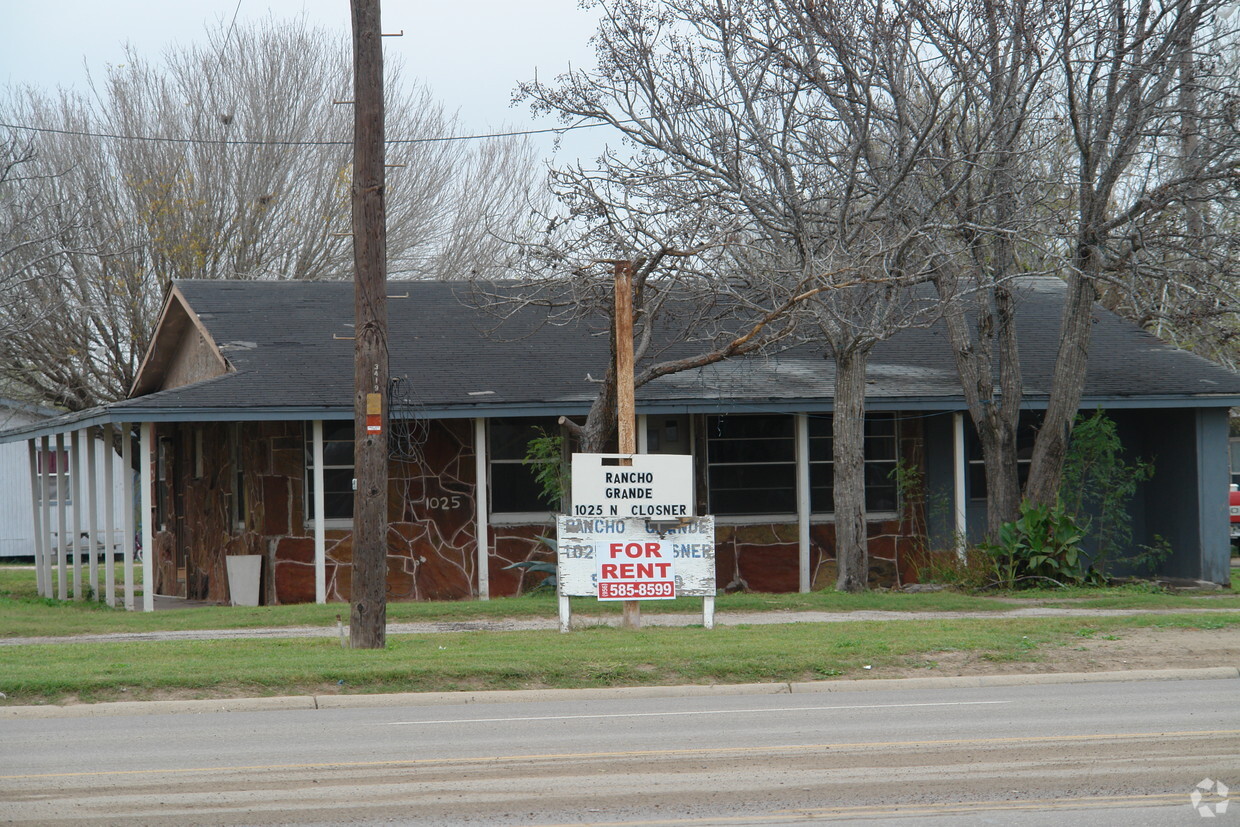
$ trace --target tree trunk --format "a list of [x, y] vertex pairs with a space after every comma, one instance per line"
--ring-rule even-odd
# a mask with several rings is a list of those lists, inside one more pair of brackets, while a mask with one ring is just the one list
[[[940, 283], [939, 293], [946, 301], [944, 318], [965, 401], [981, 445], [987, 484], [987, 538], [994, 540], [1004, 522], [1014, 521], [1019, 514], [1020, 488], [1016, 449], [1017, 431], [1023, 391], [1013, 297], [1009, 288], [1000, 282], [988, 291], [993, 300], [993, 309], [985, 304], [979, 307], [976, 342], [972, 338], [965, 316], [965, 304], [949, 295], [953, 288]], [[998, 350], [1000, 387], [995, 393], [993, 356], [995, 344]], [[987, 291], [978, 293], [977, 300], [986, 302]]]
[[834, 508], [837, 569], [837, 590], [849, 592], [860, 592], [868, 588], [868, 542], [866, 521], [864, 462], [864, 402], [866, 369], [869, 348], [859, 348], [835, 352], [836, 377], [833, 420]]
[[1014, 522], [1018, 517], [1021, 496], [1017, 452], [1016, 427], [1004, 422], [997, 412], [995, 416], [985, 417], [985, 425], [978, 429], [979, 439], [982, 445], [987, 492], [987, 539], [993, 541], [997, 539], [1002, 525], [1007, 522]]
[[1092, 326], [1093, 305], [1096, 295], [1092, 280], [1087, 275], [1097, 264], [1097, 256], [1092, 245], [1083, 245], [1079, 272], [1070, 276], [1061, 323], [1061, 331], [1047, 411], [1035, 442], [1029, 478], [1025, 490], [1025, 498], [1038, 505], [1052, 505], [1057, 499], [1067, 447], [1084, 388]]
[[352, 198], [355, 271], [355, 483], [350, 638], [352, 648], [384, 648], [386, 640], [386, 592], [388, 500], [388, 417], [386, 399], [389, 367], [387, 342], [383, 76], [379, 0], [352, 0], [355, 77], [355, 129]]

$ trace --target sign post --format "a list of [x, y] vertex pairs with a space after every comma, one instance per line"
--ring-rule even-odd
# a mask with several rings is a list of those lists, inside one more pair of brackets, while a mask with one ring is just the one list
[[[614, 341], [617, 409], [617, 430], [619, 451], [624, 455], [636, 455], [636, 429], [632, 295], [632, 262], [620, 260], [614, 263]], [[640, 603], [634, 599], [623, 604], [623, 627], [636, 629], [640, 627]], [[623, 460], [622, 464], [632, 464]]]

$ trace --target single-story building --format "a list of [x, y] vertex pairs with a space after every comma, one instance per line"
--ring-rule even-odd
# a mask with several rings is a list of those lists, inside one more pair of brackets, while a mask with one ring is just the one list
[[[128, 400], [0, 434], [0, 441], [41, 440], [78, 429], [98, 435], [104, 426], [136, 435], [147, 574], [158, 593], [208, 600], [227, 600], [226, 558], [241, 554], [262, 556], [262, 597], [268, 604], [349, 599], [353, 463], [353, 286], [351, 282], [178, 281], [169, 287], [157, 330]], [[523, 308], [500, 327], [476, 308], [462, 283], [418, 281], [388, 284], [391, 396], [388, 595], [392, 600], [461, 598], [513, 594], [523, 586], [511, 563], [549, 555], [538, 537], [554, 532], [553, 504], [544, 501], [523, 458], [532, 435], [559, 432], [558, 417], [585, 417], [607, 362], [606, 318], [553, 327], [538, 307]], [[834, 581], [831, 438], [833, 363], [821, 346], [806, 344], [777, 353], [739, 359], [660, 378], [637, 390], [639, 452], [692, 454], [699, 513], [715, 514], [718, 585], [777, 591], [807, 590]], [[1116, 422], [1127, 451], [1154, 462], [1155, 472], [1130, 504], [1134, 547], [1165, 537], [1175, 553], [1162, 564], [1161, 574], [1229, 583], [1227, 409], [1240, 403], [1240, 375], [1157, 339], [1102, 308], [1096, 309], [1083, 411], [1103, 407]], [[979, 538], [985, 523], [984, 478], [945, 332], [933, 326], [905, 331], [875, 348], [868, 367], [865, 463], [873, 584], [905, 583], [916, 578], [915, 558], [927, 545], [950, 550], [960, 537]], [[1025, 400], [1032, 422], [1045, 405], [1056, 349], [1063, 283], [1040, 277], [1020, 285], [1018, 315]], [[891, 473], [902, 462], [920, 471], [925, 489], [913, 498]]]
[[[0, 445], [0, 559], [32, 557], [35, 540], [32, 513], [46, 501], [51, 505], [60, 505], [63, 501], [66, 526], [85, 523], [90, 514], [75, 514], [74, 501], [84, 487], [83, 481], [73, 478], [74, 473], [93, 475], [90, 484], [100, 489], [107, 484], [112, 488], [112, 516], [115, 526], [121, 526], [126, 503], [123, 499], [123, 479], [118, 463], [109, 478], [104, 476], [104, 446], [96, 441], [92, 455], [78, 459], [71, 439], [57, 451], [54, 445], [29, 455], [29, 446], [16, 442]], [[6, 398], [0, 398], [0, 430], [26, 427], [58, 416], [59, 411]], [[99, 546], [121, 547], [118, 527], [109, 537], [97, 536]], [[63, 493], [50, 482], [62, 468], [67, 476]], [[36, 486], [30, 485], [29, 464], [32, 458], [42, 482]], [[53, 541], [62, 545], [60, 530], [53, 529]], [[69, 543], [71, 529], [67, 528], [64, 543]]]

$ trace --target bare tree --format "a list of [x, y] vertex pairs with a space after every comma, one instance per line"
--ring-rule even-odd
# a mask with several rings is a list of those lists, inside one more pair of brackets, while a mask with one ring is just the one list
[[[826, 339], [836, 366], [835, 507], [840, 589], [864, 588], [867, 574], [862, 430], [866, 359], [874, 344], [924, 317], [925, 305], [911, 289], [927, 276], [926, 261], [915, 241], [930, 213], [921, 200], [900, 197], [920, 171], [914, 159], [927, 150], [939, 120], [939, 102], [909, 100], [905, 83], [918, 69], [898, 40], [904, 21], [878, 3], [856, 2], [827, 7], [762, 0], [725, 2], [619, 0], [598, 3], [605, 13], [597, 36], [598, 71], [571, 71], [551, 83], [531, 82], [521, 89], [538, 109], [609, 124], [624, 136], [629, 152], [609, 154], [597, 170], [567, 173], [571, 229], [588, 242], [601, 234], [618, 252], [608, 258], [638, 258], [639, 291], [665, 302], [674, 283], [695, 324], [678, 324], [678, 341], [711, 341], [696, 357], [651, 365], [643, 375], [657, 376], [746, 352], [763, 337], [789, 338], [796, 327]], [[642, 277], [644, 270], [690, 250], [693, 259], [675, 258], [676, 279]], [[611, 415], [606, 382], [595, 409]]]
[[[30, 190], [13, 217], [41, 241], [40, 282], [8, 309], [19, 315], [43, 316], [53, 293], [61, 298], [56, 319], [5, 339], [0, 349], [0, 371], [39, 399], [74, 409], [125, 394], [148, 338], [163, 284], [171, 278], [342, 278], [350, 273], [349, 219], [351, 62], [345, 40], [299, 21], [267, 21], [253, 26], [210, 30], [207, 41], [172, 48], [159, 61], [131, 52], [86, 94], [13, 89], [3, 105], [5, 121], [29, 127], [33, 174], [43, 184]], [[460, 128], [424, 88], [404, 92], [397, 72], [389, 72], [389, 163], [397, 165], [389, 178], [390, 272], [408, 277], [456, 277], [504, 269], [508, 252], [497, 231], [528, 215], [526, 199], [541, 177], [528, 144], [519, 140], [453, 141]], [[50, 231], [65, 214], [73, 214], [72, 236]], [[77, 362], [89, 353], [91, 365]]]
[[913, 37], [923, 55], [932, 55], [938, 71], [924, 73], [924, 96], [953, 99], [927, 181], [933, 187], [944, 218], [925, 242], [935, 258], [935, 282], [964, 397], [982, 449], [988, 504], [987, 535], [996, 536], [1002, 523], [1016, 519], [1021, 495], [1017, 458], [1017, 432], [1024, 391], [1016, 326], [1018, 303], [1015, 278], [1056, 272], [1045, 250], [1051, 229], [1049, 201], [1067, 194], [1047, 184], [1046, 169], [1054, 169], [1060, 130], [1045, 128], [1043, 92], [1047, 70], [1044, 42], [1051, 4], [1045, 0], [1024, 0], [1000, 5], [984, 0], [961, 4], [929, 1], [910, 4]]
[[998, 4], [980, 0], [962, 5], [929, 1], [912, 4], [921, 54], [945, 71], [923, 75], [932, 85], [924, 94], [957, 100], [936, 167], [944, 217], [941, 229], [927, 240], [945, 256], [936, 276], [966, 400], [982, 446], [987, 480], [989, 533], [1015, 517], [1020, 495], [1015, 449], [1018, 417], [1024, 394], [1015, 324], [1019, 309], [1013, 280], [1026, 275], [1054, 274], [1068, 286], [1045, 422], [1038, 432], [1026, 496], [1042, 503], [1057, 497], [1063, 455], [1083, 390], [1093, 302], [1098, 298], [1148, 324], [1171, 319], [1216, 324], [1236, 307], [1226, 237], [1206, 217], [1219, 215], [1233, 198], [1236, 171], [1235, 74], [1222, 71], [1216, 54], [1226, 34], [1213, 14], [1219, 5], [1205, 2], [1075, 2], [1060, 5], [1037, 0]]
[[[1228, 33], [1214, 25], [1223, 3], [1212, 0], [1081, 0], [1063, 5], [1053, 25], [1059, 113], [1067, 125], [1071, 164], [1063, 180], [1075, 190], [1070, 210], [1064, 210], [1065, 276], [1068, 288], [1047, 412], [1038, 434], [1025, 493], [1030, 500], [1043, 503], [1055, 501], [1068, 440], [1083, 390], [1093, 306], [1099, 287], [1121, 272], [1177, 278], [1154, 265], [1143, 231], [1157, 224], [1159, 218], [1209, 203], [1215, 193], [1232, 194], [1240, 177], [1240, 134], [1236, 129], [1235, 102], [1240, 80], [1233, 73], [1216, 75], [1212, 89], [1203, 85], [1195, 72], [1183, 73], [1186, 52], [1205, 62]], [[1184, 158], [1185, 128], [1196, 135], [1191, 158]], [[1202, 94], [1185, 95], [1184, 83], [1198, 88]]]
[[[1181, 192], [1166, 208], [1149, 211], [1123, 234], [1140, 239], [1131, 259], [1112, 271], [1100, 286], [1101, 302], [1164, 337], [1234, 368], [1240, 361], [1238, 313], [1240, 306], [1237, 240], [1240, 225], [1234, 174], [1234, 155], [1237, 138], [1236, 110], [1240, 105], [1240, 41], [1237, 36], [1240, 19], [1235, 4], [1225, 4], [1209, 13], [1200, 27], [1184, 35], [1177, 45], [1175, 89], [1178, 129], [1174, 142], [1164, 137], [1160, 151], [1167, 158], [1172, 152], [1178, 161]], [[1233, 181], [1212, 179], [1209, 168], [1228, 155], [1232, 157]]]

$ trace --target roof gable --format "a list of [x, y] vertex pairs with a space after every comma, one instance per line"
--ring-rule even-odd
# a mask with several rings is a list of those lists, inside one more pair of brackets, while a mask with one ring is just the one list
[[130, 392], [129, 397], [143, 396], [159, 390], [166, 390], [192, 384], [227, 373], [231, 368], [208, 329], [202, 323], [177, 285], [172, 283], [167, 295], [151, 342]]

